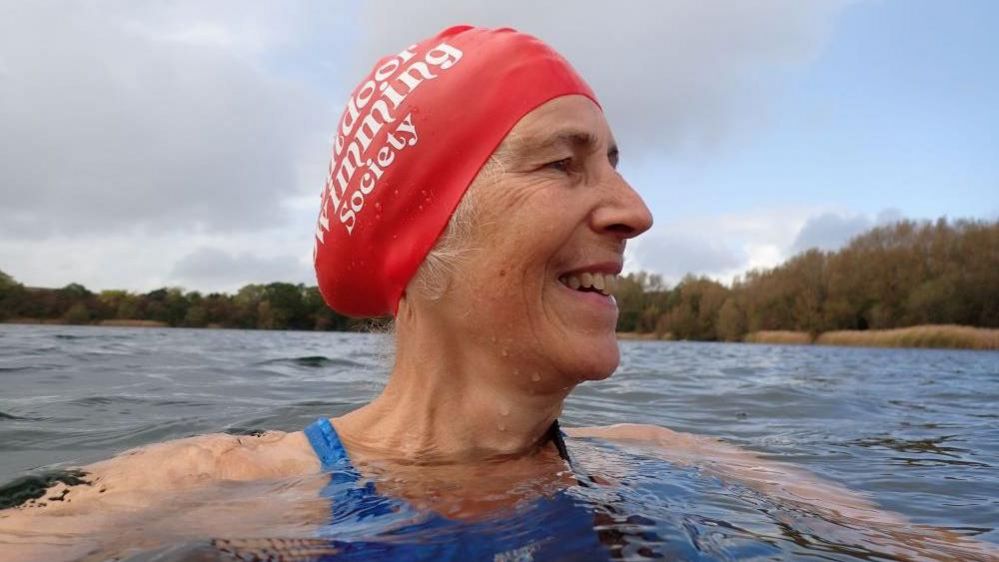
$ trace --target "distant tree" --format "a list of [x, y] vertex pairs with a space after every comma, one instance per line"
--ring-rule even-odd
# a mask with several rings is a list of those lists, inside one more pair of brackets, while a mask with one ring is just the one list
[[671, 333], [675, 339], [713, 341], [719, 339], [716, 327], [719, 313], [729, 295], [729, 290], [718, 282], [705, 277], [695, 277], [688, 274], [672, 292], [669, 304], [669, 308], [663, 316], [661, 328]]
[[69, 324], [89, 324], [92, 320], [92, 314], [84, 302], [78, 302], [71, 305], [67, 311], [63, 316], [64, 321]]
[[[999, 328], [999, 222], [939, 220], [931, 223], [907, 221], [877, 227], [858, 236], [837, 252], [808, 250], [771, 269], [751, 270], [727, 287], [711, 279], [689, 275], [671, 290], [660, 276], [638, 271], [621, 277], [616, 295], [619, 310], [618, 331], [670, 333], [677, 339], [734, 341], [756, 330], [798, 330], [812, 332], [841, 329], [892, 328], [924, 323], [949, 323]], [[203, 294], [165, 287], [143, 294], [103, 290], [98, 296], [76, 282], [59, 289], [27, 288], [0, 270], [0, 320], [21, 317], [87, 323], [110, 318], [155, 320], [173, 326], [215, 326], [250, 329], [361, 330], [372, 323], [342, 316], [327, 308], [317, 287], [278, 282], [243, 286], [233, 295], [219, 293]]]
[[271, 329], [311, 329], [308, 312], [303, 301], [304, 286], [285, 283], [271, 283], [264, 287], [264, 298], [269, 302], [271, 318]]
[[241, 288], [233, 298], [234, 312], [233, 318], [235, 327], [246, 328], [258, 328], [260, 324], [258, 320], [258, 312], [261, 302], [266, 294], [263, 285], [250, 284]]
[[719, 311], [716, 332], [719, 340], [726, 341], [741, 341], [747, 333], [745, 313], [739, 305], [737, 301], [737, 297], [730, 295], [725, 301]]
[[0, 291], [1, 291], [18, 284], [13, 277], [1, 270], [0, 271]]
[[619, 313], [617, 330], [624, 332], [651, 332], [656, 330], [657, 321], [666, 307], [666, 303], [669, 297], [669, 291], [661, 276], [644, 272], [633, 272], [619, 278], [615, 298], [618, 305]]
[[0, 321], [19, 316], [27, 298], [25, 288], [11, 276], [0, 270]]
[[189, 306], [186, 312], [183, 324], [184, 326], [189, 327], [201, 328], [207, 326], [208, 314], [205, 308], [200, 305]]
[[350, 320], [348, 317], [338, 314], [328, 307], [324, 301], [317, 287], [312, 286], [304, 288], [303, 295], [303, 301], [304, 305], [308, 311], [309, 323], [310, 329], [319, 330], [328, 330], [345, 331], [350, 328]]
[[257, 321], [256, 328], [261, 329], [275, 329], [276, 325], [275, 315], [273, 309], [269, 300], [262, 300], [257, 305]]

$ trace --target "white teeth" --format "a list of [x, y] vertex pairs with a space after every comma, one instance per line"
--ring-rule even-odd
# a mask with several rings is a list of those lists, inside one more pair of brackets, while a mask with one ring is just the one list
[[608, 274], [584, 272], [578, 275], [568, 275], [564, 276], [559, 279], [563, 284], [574, 290], [591, 288], [607, 296], [613, 294], [618, 284], [617, 276], [613, 274]]

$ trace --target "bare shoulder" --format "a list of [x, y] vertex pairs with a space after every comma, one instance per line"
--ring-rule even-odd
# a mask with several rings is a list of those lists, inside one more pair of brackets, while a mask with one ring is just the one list
[[210, 434], [150, 445], [128, 451], [114, 458], [84, 468], [98, 480], [114, 480], [116, 484], [152, 485], [175, 487], [184, 487], [215, 480], [249, 480], [286, 477], [316, 471], [320, 465], [311, 453], [307, 440], [302, 432], [289, 433], [275, 431], [253, 436], [240, 436], [224, 434]]
[[[187, 520], [200, 521], [203, 529], [232, 523], [231, 519], [214, 515], [199, 518], [185, 506], [198, 504], [184, 501], [197, 497], [212, 484], [283, 479], [320, 474], [320, 465], [303, 433], [268, 432], [255, 436], [236, 436], [224, 434], [211, 434], [154, 444], [127, 451], [113, 458], [83, 467], [47, 488], [42, 495], [12, 508], [0, 510], [0, 560], [53, 560], [76, 559], [98, 546], [99, 540], [108, 540], [108, 529], [141, 534], [143, 522], [148, 519], [159, 527]], [[167, 516], [170, 506], [184, 514], [184, 518]]]
[[[224, 434], [210, 434], [153, 444], [126, 451], [115, 457], [83, 467], [78, 471], [79, 476], [70, 482], [59, 482], [50, 487], [44, 495], [28, 502], [18, 508], [49, 513], [75, 513], [97, 506], [140, 507], [153, 501], [156, 497], [224, 480], [243, 481], [290, 477], [314, 473], [319, 470], [319, 463], [312, 452], [307, 439], [302, 432], [287, 433], [274, 431], [254, 436], [239, 436]], [[10, 513], [0, 510], [0, 517]]]
[[619, 424], [610, 426], [567, 429], [569, 435], [577, 437], [593, 437], [632, 443], [647, 447], [657, 456], [669, 462], [696, 467], [721, 478], [738, 482], [773, 496], [819, 508], [829, 508], [840, 514], [860, 519], [896, 522], [902, 521], [897, 516], [880, 511], [863, 495], [816, 476], [797, 466], [767, 458], [757, 452], [734, 445], [718, 438], [674, 431], [660, 426], [637, 424]]
[[949, 530], [923, 526], [914, 526], [901, 515], [882, 510], [866, 496], [839, 484], [819, 477], [800, 467], [768, 458], [751, 450], [734, 445], [718, 438], [674, 431], [663, 427], [641, 424], [619, 424], [599, 427], [564, 428], [565, 432], [574, 437], [597, 438], [635, 444], [669, 462], [694, 466], [723, 479], [735, 481], [784, 501], [807, 507], [809, 511], [830, 516], [833, 521], [853, 520], [893, 534], [903, 542], [919, 543], [928, 539], [957, 547], [954, 559], [983, 560], [999, 560], [999, 548], [989, 543], [980, 542], [955, 534]]
[[664, 427], [646, 424], [623, 423], [606, 426], [581, 427], [564, 429], [571, 437], [590, 438], [599, 438], [617, 441], [627, 441], [667, 447], [676, 454], [698, 454], [709, 453], [727, 455], [744, 455], [748, 453], [717, 438], [676, 431]]

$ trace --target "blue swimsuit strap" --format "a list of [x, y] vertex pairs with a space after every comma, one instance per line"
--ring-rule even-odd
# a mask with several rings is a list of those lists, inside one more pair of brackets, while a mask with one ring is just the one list
[[328, 418], [323, 417], [317, 420], [305, 428], [305, 434], [321, 462], [323, 471], [329, 471], [335, 468], [352, 469], [349, 459], [341, 441]]

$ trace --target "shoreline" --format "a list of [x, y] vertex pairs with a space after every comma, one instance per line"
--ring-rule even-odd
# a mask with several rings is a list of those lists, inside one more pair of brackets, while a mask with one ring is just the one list
[[[952, 325], [920, 325], [910, 327], [880, 330], [838, 330], [815, 334], [807, 332], [782, 330], [759, 331], [751, 332], [741, 339], [729, 343], [737, 343], [775, 345], [809, 345], [857, 347], [930, 349], [959, 349], [989, 351], [999, 350], [999, 329]], [[662, 338], [653, 333], [635, 333], [618, 333], [619, 340], [632, 341], [674, 341], [670, 334], [664, 334]]]
[[[999, 329], [952, 325], [920, 325], [911, 327], [881, 330], [837, 330], [814, 335], [807, 332], [783, 330], [752, 331], [741, 340], [730, 342], [736, 343], [772, 345], [811, 345], [857, 347], [989, 350], [999, 350]], [[173, 327], [163, 322], [148, 320], [107, 320], [86, 324], [75, 324], [55, 319], [11, 318], [0, 321], [0, 324], [11, 325], [85, 326], [106, 327], [227, 330], [232, 329], [216, 325], [201, 327]], [[618, 341], [676, 341], [670, 333], [617, 332]], [[270, 330], [275, 331], [301, 331], [297, 330]]]
[[[11, 318], [0, 321], [0, 324], [21, 325], [42, 325], [65, 326], [84, 326], [107, 327], [130, 327], [153, 328], [171, 328], [168, 323], [150, 320], [107, 320], [91, 323], [73, 323], [58, 319], [18, 318]], [[210, 329], [221, 328], [217, 326], [209, 326]]]

